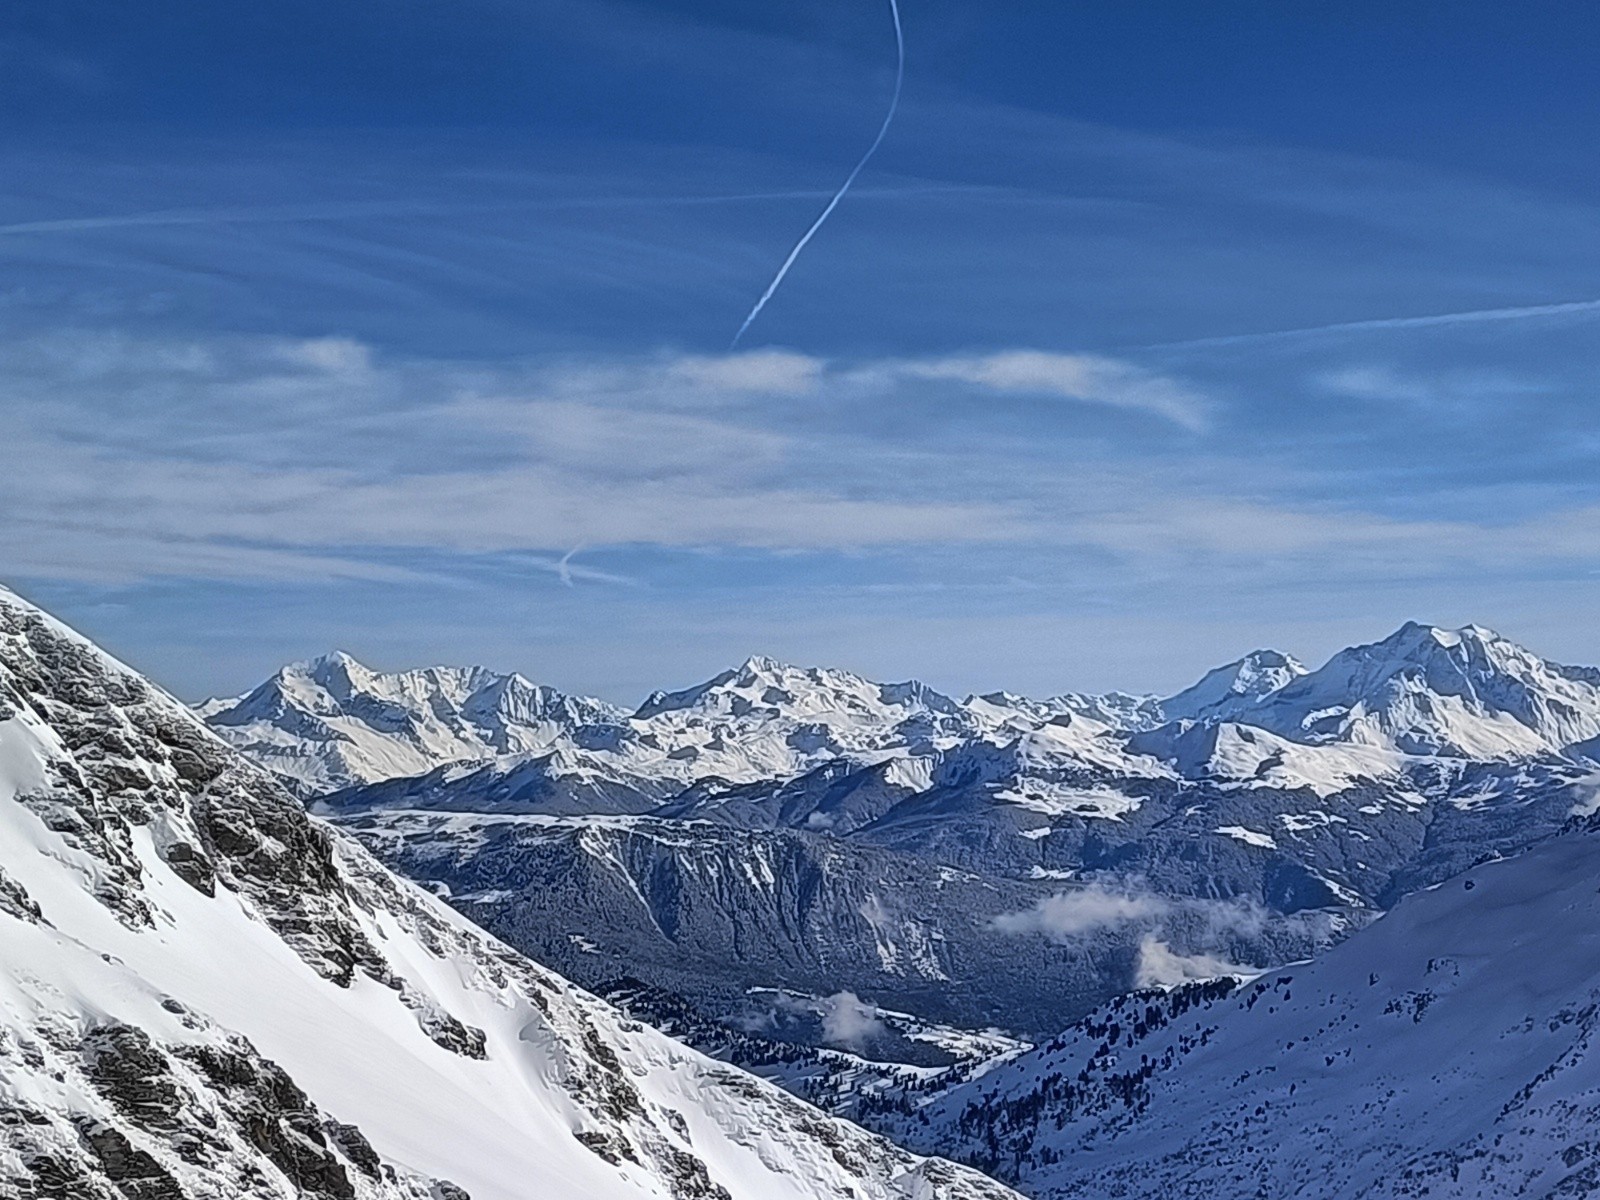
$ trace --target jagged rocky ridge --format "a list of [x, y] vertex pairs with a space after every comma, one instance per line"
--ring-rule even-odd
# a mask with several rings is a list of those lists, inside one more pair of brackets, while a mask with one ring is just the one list
[[168, 1200], [219, 1196], [328, 1198], [758, 1200], [853, 1195], [869, 1200], [1001, 1200], [1012, 1193], [963, 1168], [915, 1157], [645, 1028], [499, 943], [378, 863], [357, 844], [307, 813], [272, 777], [224, 745], [178, 703], [25, 602], [0, 590], [0, 1030], [0, 1195]]

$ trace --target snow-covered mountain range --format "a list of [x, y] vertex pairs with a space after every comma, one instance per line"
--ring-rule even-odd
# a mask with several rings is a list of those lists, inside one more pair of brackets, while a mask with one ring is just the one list
[[[1040, 1200], [1314, 1194], [1331, 1197], [1583, 1196], [1600, 1192], [1600, 1061], [1590, 1054], [1600, 1003], [1596, 962], [1600, 672], [1549, 663], [1485, 631], [1408, 627], [1311, 670], [1264, 651], [1221, 669], [1177, 697], [965, 698], [755, 660], [696, 689], [654, 696], [633, 715], [476, 670], [377, 676], [342, 658], [306, 665], [243, 701], [207, 708], [233, 736], [271, 746], [262, 759], [369, 769], [410, 761], [423, 771], [299, 800], [172, 699], [23, 601], [0, 591], [0, 1195], [46, 1197], [584, 1200], [1015, 1200], [1004, 1184], [922, 1153], [955, 1156]], [[873, 1126], [877, 1136], [668, 1038], [655, 1024]], [[606, 990], [628, 1016], [496, 939], [495, 934]], [[316, 717], [302, 755], [287, 726]], [[392, 862], [453, 904], [390, 873]]]
[[[0, 590], [0, 1195], [36, 1198], [175, 1200], [242, 1196], [288, 1200], [823, 1200], [1014, 1200], [1013, 1193], [964, 1168], [915, 1156], [667, 1038], [524, 958], [373, 859], [358, 843], [312, 816], [270, 775], [225, 745], [183, 706], [16, 596]], [[457, 694], [456, 713], [477, 712], [468, 676], [430, 679]], [[360, 677], [354, 667], [336, 664], [324, 676]]]
[[337, 652], [312, 661], [290, 664], [251, 691], [234, 699], [206, 701], [198, 710], [210, 725], [238, 748], [304, 790], [315, 792], [426, 772], [439, 765], [544, 750], [585, 725], [618, 722], [627, 714], [598, 700], [567, 696], [514, 674], [502, 674], [478, 668], [439, 667], [388, 674], [371, 671], [345, 653]]
[[[629, 715], [587, 701], [565, 701], [579, 716], [539, 724], [535, 750], [433, 763], [432, 769], [315, 795], [310, 804], [355, 834], [385, 862], [430, 887], [498, 936], [592, 988], [628, 977], [677, 996], [702, 1019], [740, 1030], [763, 1029], [826, 1043], [826, 1027], [791, 1020], [795, 996], [819, 1012], [841, 995], [928, 1023], [1040, 1040], [1129, 988], [1299, 960], [1365, 926], [1398, 900], [1490, 857], [1516, 854], [1591, 805], [1600, 720], [1600, 671], [1552, 664], [1486, 630], [1407, 625], [1381, 641], [1343, 651], [1315, 671], [1276, 651], [1256, 651], [1170, 698], [1068, 694], [1040, 701], [1003, 693], [955, 699], [916, 683], [881, 685], [844, 671], [795, 668], [757, 657], [694, 688], [655, 694]], [[302, 710], [275, 703], [252, 720], [216, 728], [239, 745], [289, 746]], [[320, 717], [326, 727], [356, 720], [365, 739], [387, 736], [358, 714], [373, 707], [352, 692]], [[325, 764], [330, 744], [307, 740], [286, 761]], [[409, 745], [441, 703], [429, 699], [403, 728]]]
[[[1339, 788], [1361, 777], [1392, 778], [1413, 758], [1505, 762], [1588, 750], [1584, 744], [1600, 735], [1600, 669], [1553, 664], [1479, 626], [1448, 630], [1411, 623], [1379, 642], [1343, 650], [1314, 672], [1278, 651], [1260, 650], [1208, 673], [1192, 687], [1168, 698], [1070, 693], [1040, 701], [1003, 692], [955, 699], [917, 682], [880, 684], [843, 670], [795, 667], [757, 656], [690, 689], [654, 693], [631, 713], [596, 699], [575, 696], [481, 668], [438, 667], [392, 674], [371, 671], [343, 653], [288, 666], [241, 698], [207, 701], [199, 711], [225, 739], [307, 791], [322, 793], [448, 770], [453, 784], [470, 764], [536, 771], [551, 779], [592, 777], [661, 793], [710, 779], [735, 784], [790, 779], [840, 758], [866, 764], [891, 758], [934, 759], [969, 742], [1005, 744], [1055, 726], [1051, 755], [1092, 770], [1138, 778], [1206, 777], [1249, 783], [1276, 769], [1275, 785]], [[1240, 753], [1238, 735], [1213, 732], [1231, 724], [1250, 728], [1258, 750]]]

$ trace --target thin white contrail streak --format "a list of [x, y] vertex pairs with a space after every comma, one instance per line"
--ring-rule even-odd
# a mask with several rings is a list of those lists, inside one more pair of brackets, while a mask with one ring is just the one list
[[802, 251], [838, 205], [857, 177], [880, 146], [896, 113], [903, 83], [905, 59], [903, 34], [897, 0], [889, 0], [895, 31], [897, 55], [896, 75], [891, 103], [875, 138], [844, 182], [813, 223], [795, 245], [766, 289], [747, 316], [732, 340], [730, 349], [736, 347], [747, 330], [773, 295]]
[[1600, 300], [1585, 300], [1541, 305], [1463, 311], [1421, 316], [1371, 319], [1281, 330], [1207, 337], [1146, 345], [1144, 349], [1171, 349], [1219, 346], [1311, 336], [1329, 333], [1415, 328], [1528, 319], [1566, 315], [1600, 313]]
[[[124, 214], [41, 220], [0, 225], [0, 236], [72, 232], [125, 228], [334, 221], [369, 218], [565, 210], [714, 206], [826, 197], [828, 192], [812, 189], [723, 194], [549, 198], [479, 204], [432, 204], [409, 202], [356, 202], [310, 206], [162, 210]], [[1000, 195], [996, 188], [953, 184], [859, 190], [856, 196], [892, 199], [928, 194], [963, 194]]]
[[558, 577], [562, 584], [570, 588], [574, 586], [571, 562], [575, 555], [583, 548], [583, 544], [579, 543], [563, 555], [556, 565]]

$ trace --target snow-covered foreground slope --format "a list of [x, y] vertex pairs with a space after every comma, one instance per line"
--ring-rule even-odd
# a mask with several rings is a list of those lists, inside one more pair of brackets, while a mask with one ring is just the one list
[[914, 1157], [631, 1021], [488, 937], [306, 813], [276, 782], [220, 743], [183, 707], [10, 593], [0, 592], [0, 1195], [35, 1197], [404, 1197], [440, 1200], [774, 1200], [852, 1196], [867, 1200], [1011, 1197], [1007, 1190], [959, 1167]]
[[886, 1121], [912, 1144], [939, 1144], [1046, 1200], [1245, 1197], [1571, 1197], [1600, 1195], [1600, 833], [1591, 828], [1556, 837], [1511, 860], [1487, 864], [1402, 902], [1391, 914], [1312, 964], [1276, 971], [1229, 993], [1225, 985], [1131, 996], [1075, 1025], [1053, 1042]]

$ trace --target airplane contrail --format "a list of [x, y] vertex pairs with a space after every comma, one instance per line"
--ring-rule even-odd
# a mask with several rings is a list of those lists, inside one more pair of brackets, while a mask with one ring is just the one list
[[[64, 233], [126, 228], [317, 222], [372, 218], [592, 209], [719, 206], [826, 197], [831, 193], [817, 189], [789, 190], [725, 194], [549, 197], [499, 203], [355, 202], [300, 206], [174, 209], [80, 217], [47, 219], [0, 225], [0, 235]], [[973, 194], [994, 198], [1004, 194], [996, 188], [974, 185], [926, 185], [857, 190], [856, 196], [896, 200], [920, 195]]]
[[843, 183], [813, 223], [795, 245], [764, 292], [755, 304], [732, 340], [730, 349], [737, 347], [744, 334], [771, 298], [802, 251], [838, 205], [857, 177], [880, 146], [896, 113], [902, 88], [904, 72], [904, 40], [897, 0], [889, 0], [896, 38], [897, 60], [896, 76], [890, 105], [875, 138]]
[[571, 566], [572, 559], [583, 547], [583, 543], [579, 543], [566, 552], [556, 564], [556, 570], [560, 582], [568, 588], [575, 586], [573, 580], [573, 572]]
[[1296, 338], [1331, 333], [1430, 327], [1539, 318], [1600, 312], [1600, 300], [1583, 300], [1548, 304], [1462, 311], [1418, 316], [1369, 319], [1279, 330], [1205, 337], [1146, 345], [1144, 349], [1168, 349], [1197, 348]]

